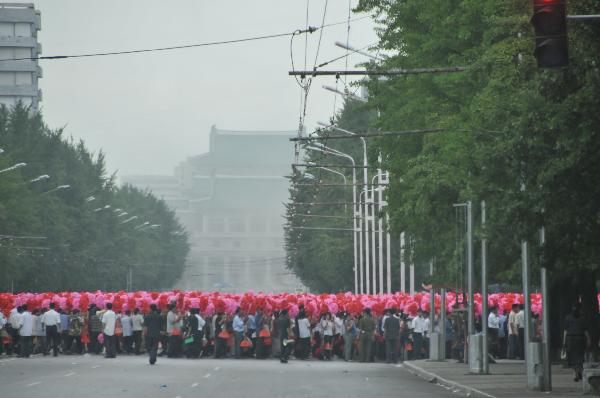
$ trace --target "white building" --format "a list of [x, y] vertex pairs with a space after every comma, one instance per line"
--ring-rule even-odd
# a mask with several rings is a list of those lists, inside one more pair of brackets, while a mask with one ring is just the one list
[[188, 290], [242, 292], [250, 290], [268, 292], [290, 292], [304, 290], [302, 284], [286, 267], [283, 229], [285, 208], [284, 204], [288, 198], [289, 181], [284, 176], [290, 172], [290, 165], [293, 161], [293, 151], [288, 138], [296, 135], [296, 131], [245, 131], [223, 130], [212, 127], [209, 152], [189, 158], [176, 167], [175, 176], [124, 176], [121, 180], [141, 188], [149, 188], [155, 195], [164, 199], [188, 232], [191, 249], [184, 273], [177, 287]]
[[26, 106], [31, 106], [32, 110], [37, 111], [41, 97], [41, 91], [38, 87], [38, 79], [43, 75], [36, 59], [31, 59], [39, 56], [41, 52], [41, 47], [37, 39], [37, 34], [41, 27], [41, 16], [39, 11], [35, 10], [34, 5], [30, 3], [0, 3], [0, 103], [12, 108], [19, 100]]

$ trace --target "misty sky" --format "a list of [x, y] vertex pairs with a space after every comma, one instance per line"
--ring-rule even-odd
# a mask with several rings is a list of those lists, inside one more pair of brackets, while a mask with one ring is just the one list
[[[288, 37], [253, 42], [165, 52], [78, 59], [39, 61], [45, 73], [39, 84], [43, 92], [42, 110], [50, 127], [67, 126], [67, 134], [83, 139], [92, 151], [106, 151], [109, 172], [117, 170], [120, 175], [141, 174], [172, 174], [173, 167], [186, 157], [207, 151], [210, 127], [214, 124], [224, 129], [271, 129], [294, 130], [298, 125], [300, 93], [297, 84], [287, 73], [291, 68]], [[305, 26], [306, 0], [207, 1], [199, 0], [164, 1], [146, 0], [129, 1], [39, 0], [34, 2], [42, 14], [42, 29], [39, 35], [44, 55], [55, 55], [139, 49], [233, 39], [268, 34], [289, 32]], [[327, 121], [332, 114], [335, 95], [321, 88], [322, 84], [335, 85], [335, 77], [315, 79], [308, 104], [307, 129], [311, 132], [317, 121]], [[344, 24], [324, 29], [318, 63], [343, 55], [346, 51], [333, 45], [335, 41], [345, 41], [347, 26]], [[376, 42], [371, 19], [351, 23], [350, 43], [357, 48]], [[329, 0], [325, 23], [344, 21], [348, 14], [348, 0]], [[310, 0], [309, 25], [320, 26], [325, 0]], [[304, 66], [304, 36], [295, 39], [295, 65]], [[319, 33], [310, 34], [308, 44], [309, 66], [313, 64]], [[349, 69], [366, 59], [362, 56], [354, 55], [349, 58]], [[342, 59], [328, 67], [343, 69], [346, 64]]]

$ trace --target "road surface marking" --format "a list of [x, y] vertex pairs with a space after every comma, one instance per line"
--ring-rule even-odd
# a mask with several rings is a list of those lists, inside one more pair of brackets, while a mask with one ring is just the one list
[[1, 360], [0, 363], [3, 363], [13, 361], [17, 359], [18, 358], [9, 358], [11, 359]]
[[26, 385], [28, 386], [26, 387], [31, 387], [37, 385], [41, 383], [41, 381], [36, 381], [38, 382], [34, 382]]
[[197, 383], [193, 383], [190, 387], [193, 388], [197, 387], [199, 384], [200, 383], [195, 382]]
[[72, 372], [64, 375], [65, 377], [69, 377], [75, 375], [76, 373], [74, 372]]
[[215, 367], [214, 371], [215, 370], [216, 371], [220, 370], [220, 367]]
[[100, 365], [95, 365], [91, 367], [93, 368], [91, 369], [96, 369], [102, 366]]
[[181, 398], [181, 396], [177, 396], [174, 398]]
[[209, 373], [208, 373], [204, 376], [204, 378], [208, 378], [212, 375]]

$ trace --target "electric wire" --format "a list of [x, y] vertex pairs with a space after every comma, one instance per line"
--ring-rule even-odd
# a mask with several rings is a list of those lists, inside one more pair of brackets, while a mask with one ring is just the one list
[[[57, 60], [73, 58], [83, 58], [107, 56], [133, 54], [169, 51], [174, 50], [214, 46], [248, 42], [262, 40], [292, 36], [301, 33], [312, 33], [316, 31], [320, 31], [324, 28], [338, 25], [347, 22], [342, 21], [316, 27], [309, 27], [306, 31], [302, 30], [296, 30], [292, 32], [288, 32], [264, 35], [254, 36], [243, 38], [191, 44], [141, 49], [116, 51], [88, 53], [60, 55], [45, 56], [12, 58], [4, 59], [0, 59], [0, 61], [40, 60]], [[355, 19], [357, 20], [364, 19], [364, 17]]]

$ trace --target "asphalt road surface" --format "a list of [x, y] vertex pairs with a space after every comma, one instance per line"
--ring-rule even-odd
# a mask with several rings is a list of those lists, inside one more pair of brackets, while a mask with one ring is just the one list
[[87, 355], [83, 356], [35, 357], [27, 359], [0, 356], [0, 397], [5, 398], [110, 398], [114, 397], [181, 398], [199, 397], [220, 398], [320, 397], [335, 398], [355, 397], [366, 398], [393, 397], [397, 398], [452, 397], [457, 395], [437, 385], [429, 383], [405, 371], [400, 365], [348, 363], [341, 361], [306, 361], [292, 360], [287, 364], [281, 364], [277, 360], [233, 359], [218, 360], [212, 359], [189, 360], [159, 358], [157, 365], [149, 366], [146, 356], [123, 356], [113, 359]]

